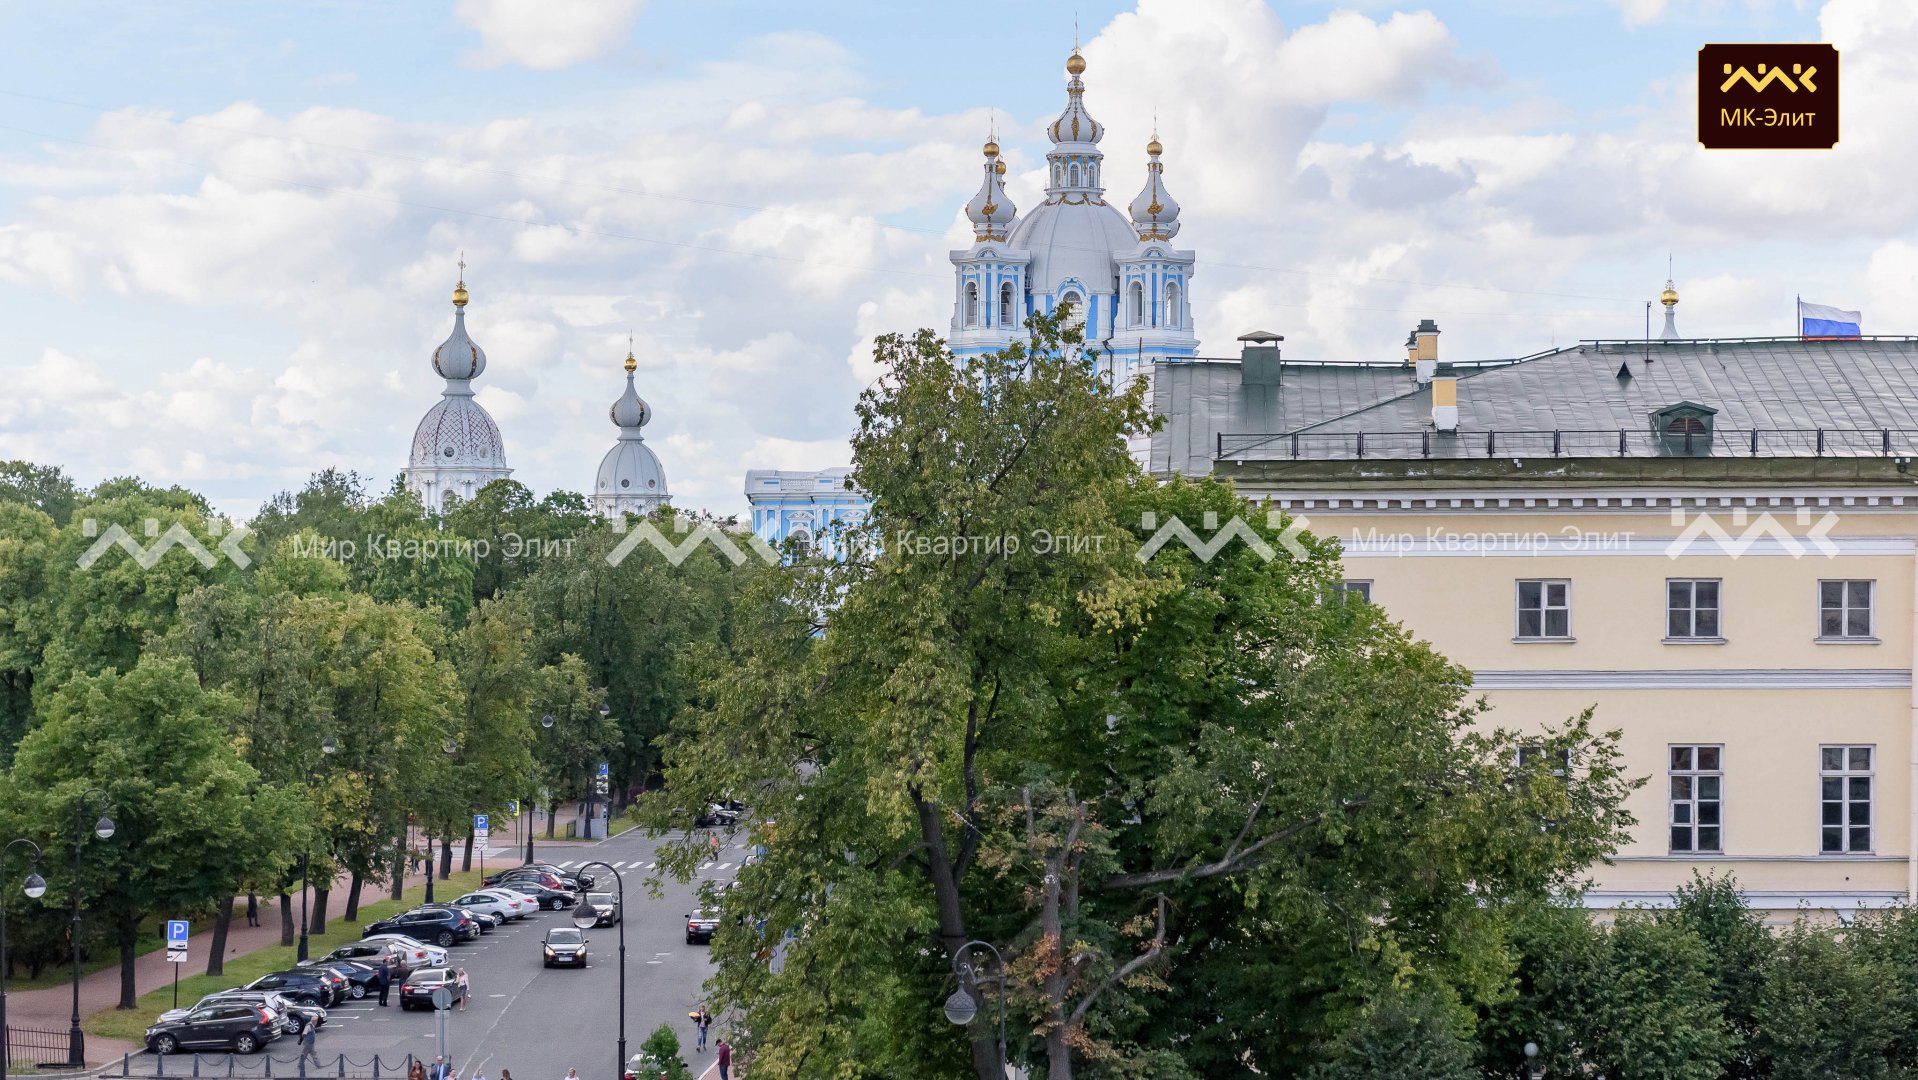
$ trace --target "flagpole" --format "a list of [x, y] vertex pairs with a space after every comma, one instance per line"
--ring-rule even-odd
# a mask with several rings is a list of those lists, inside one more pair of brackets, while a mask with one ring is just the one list
[[1795, 297], [1794, 330], [1794, 336], [1803, 338], [1802, 315], [1802, 295], [1798, 293]]

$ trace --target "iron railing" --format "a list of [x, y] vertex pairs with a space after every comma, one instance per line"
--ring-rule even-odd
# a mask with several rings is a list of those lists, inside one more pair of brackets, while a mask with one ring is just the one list
[[69, 1068], [69, 1031], [18, 1027], [8, 1025], [0, 1035], [4, 1042], [4, 1050], [9, 1072], [37, 1071]]
[[1227, 461], [1499, 458], [1706, 457], [1716, 458], [1885, 457], [1918, 457], [1918, 429], [1722, 429], [1709, 433], [1663, 434], [1647, 430], [1569, 430], [1357, 432], [1217, 433], [1214, 459]]
[[290, 1055], [256, 1054], [201, 1054], [168, 1056], [153, 1054], [124, 1055], [119, 1073], [105, 1072], [101, 1075], [154, 1080], [161, 1078], [245, 1078], [249, 1080], [341, 1080], [381, 1080], [404, 1077], [416, 1058], [410, 1053], [391, 1063], [376, 1054], [363, 1061], [341, 1054], [310, 1065], [299, 1052]]

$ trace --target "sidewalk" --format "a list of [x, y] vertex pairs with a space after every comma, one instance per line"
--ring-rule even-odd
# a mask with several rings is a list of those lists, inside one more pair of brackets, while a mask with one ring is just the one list
[[[7, 1018], [10, 1026], [67, 1032], [70, 1027], [74, 1001], [71, 983], [61, 986], [7, 993]], [[246, 926], [244, 896], [237, 898], [226, 942], [226, 959], [281, 945], [281, 919], [277, 897], [260, 897], [259, 927]], [[121, 968], [117, 962], [80, 979], [79, 1011], [82, 1017], [117, 1007], [120, 997]], [[173, 982], [175, 965], [166, 961], [164, 947], [135, 958], [135, 988], [137, 997], [169, 985]], [[85, 1055], [90, 1066], [109, 1062], [144, 1049], [135, 1043], [88, 1035]], [[189, 958], [182, 975], [204, 973], [212, 936], [212, 924], [207, 922], [189, 939]], [[341, 877], [329, 897], [329, 925], [341, 920], [349, 878]], [[362, 904], [389, 898], [391, 885], [369, 886], [362, 891]], [[288, 895], [297, 934], [302, 893], [297, 891]], [[408, 873], [405, 885], [424, 884], [425, 874]], [[489, 846], [488, 856], [511, 856], [511, 850]], [[312, 897], [307, 897], [308, 911], [312, 911]], [[456, 848], [455, 867], [461, 862]]]

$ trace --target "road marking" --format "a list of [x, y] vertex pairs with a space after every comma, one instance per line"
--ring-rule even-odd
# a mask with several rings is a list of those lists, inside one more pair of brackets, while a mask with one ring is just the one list
[[719, 871], [723, 871], [729, 869], [733, 864], [729, 862], [719, 864], [714, 868]]
[[713, 869], [716, 864], [713, 862], [709, 861], [698, 867], [698, 872], [704, 872]]

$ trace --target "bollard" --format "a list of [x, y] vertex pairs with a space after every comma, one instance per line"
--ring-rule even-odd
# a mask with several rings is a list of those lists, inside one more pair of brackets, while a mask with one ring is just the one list
[[154, 1075], [164, 1077], [165, 1056], [156, 1054], [156, 1071]]
[[200, 1071], [201, 1061], [200, 1057], [197, 1053], [193, 1055], [191, 1070], [191, 1075], [196, 1078], [200, 1076]]
[[272, 1077], [271, 1065], [273, 1060], [270, 1054], [266, 1054], [262, 1056], [264, 1071], [263, 1075], [268, 1078]]
[[123, 1055], [123, 1066], [122, 1077], [126, 1077], [130, 1076], [130, 1055]]

